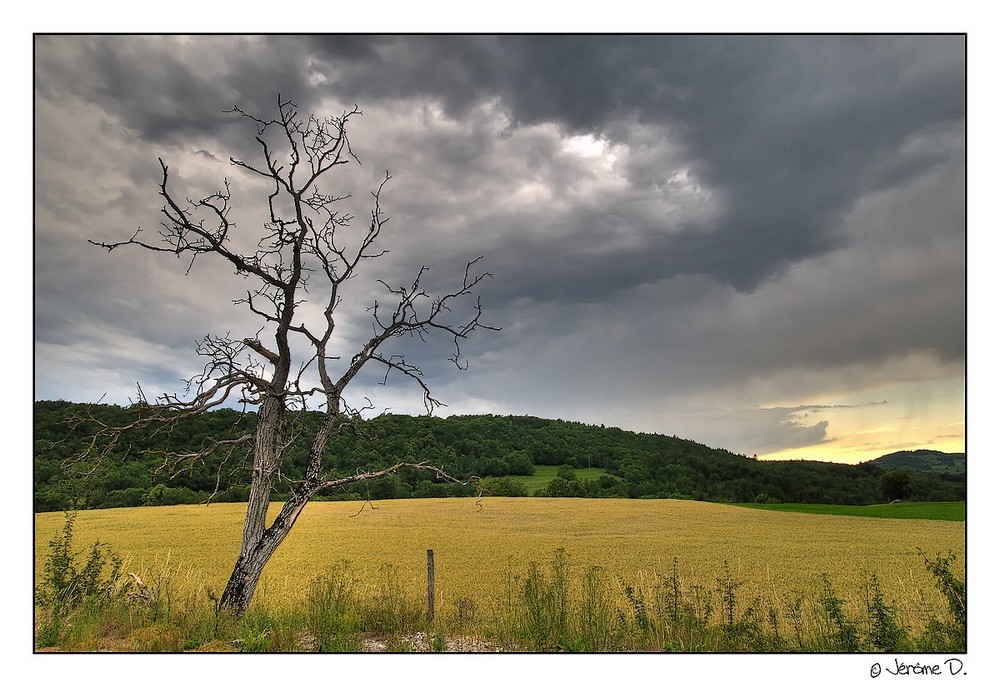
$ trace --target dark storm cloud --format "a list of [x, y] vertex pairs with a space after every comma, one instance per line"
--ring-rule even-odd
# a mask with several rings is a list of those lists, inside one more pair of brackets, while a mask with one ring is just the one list
[[82, 37], [42, 36], [36, 42], [36, 90], [56, 98], [82, 94], [151, 144], [187, 145], [196, 137], [219, 136], [226, 142], [227, 150], [237, 157], [253, 152], [252, 142], [234, 124], [233, 106], [238, 106], [251, 113], [269, 114], [274, 111], [277, 94], [294, 98], [309, 111], [315, 91], [308, 82], [307, 57], [301, 50], [302, 41], [293, 37], [228, 36], [198, 36], [189, 38], [123, 35]]
[[[468, 343], [475, 373], [455, 378], [445, 344], [404, 349], [447, 403], [456, 396], [459, 411], [492, 409], [627, 423], [641, 415], [643, 429], [709, 431], [738, 447], [800, 446], [829, 440], [835, 426], [787, 420], [796, 400], [823, 397], [823, 385], [848, 366], [870, 371], [900, 359], [929, 360], [930, 371], [897, 365], [892, 374], [947, 375], [964, 363], [965, 39], [957, 36], [455, 36], [41, 36], [36, 39], [36, 202], [36, 340], [59, 365], [47, 365], [42, 390], [70, 388], [73, 366], [88, 366], [87, 393], [101, 384], [94, 360], [112, 350], [121, 366], [107, 373], [125, 379], [148, 373], [165, 386], [180, 377], [194, 341], [206, 333], [247, 328], [229, 302], [243, 286], [201, 264], [185, 279], [180, 261], [89, 250], [85, 239], [123, 239], [137, 227], [156, 228], [158, 155], [170, 163], [176, 188], [201, 198], [229, 177], [239, 197], [240, 227], [259, 227], [259, 208], [243, 209], [258, 190], [227, 159], [254, 159], [253, 127], [226, 111], [236, 105], [259, 116], [273, 116], [276, 93], [295, 100], [303, 113], [336, 114], [357, 104], [366, 114], [353, 122], [352, 143], [364, 165], [337, 179], [354, 197], [351, 212], [365, 218], [367, 193], [386, 168], [394, 175], [385, 194], [387, 255], [365, 277], [395, 280], [426, 263], [429, 288], [448, 284], [464, 261], [485, 253], [484, 268], [496, 274], [482, 292], [489, 317], [503, 332]], [[748, 392], [733, 401], [733, 430], [727, 435], [723, 398], [764, 378], [777, 380], [758, 401]], [[697, 396], [711, 420], [694, 421], [679, 411]], [[366, 334], [367, 323], [344, 313], [341, 332]], [[369, 303], [374, 291], [359, 287], [351, 302]]]
[[[582, 277], [606, 276], [594, 293], [680, 274], [705, 274], [743, 290], [751, 290], [797, 261], [843, 245], [835, 224], [861, 194], [900, 183], [939, 161], [946, 152], [901, 152], [906, 139], [935, 126], [959, 124], [964, 118], [964, 41], [963, 37], [573, 36], [316, 37], [197, 37], [185, 46], [159, 38], [126, 36], [85, 40], [61, 59], [85, 63], [97, 100], [150, 141], [182, 141], [189, 136], [233, 131], [232, 118], [222, 112], [236, 104], [252, 112], [271, 112], [275, 91], [293, 97], [307, 113], [325, 92], [370, 106], [401, 98], [434, 99], [456, 118], [484, 100], [497, 99], [516, 127], [550, 121], [570, 132], [590, 132], [628, 143], [630, 122], [663, 126], [687, 153], [689, 165], [726, 206], [726, 213], [709, 228], [663, 234], [664, 217], [625, 218], [643, 241], [623, 254], [620, 271], [602, 270], [600, 260], [575, 253], [571, 272], [550, 277], [549, 291], [570, 293]], [[675, 170], [650, 166], [628, 181], [637, 187], [662, 180]], [[589, 217], [596, 230], [613, 217]], [[454, 151], [466, 161], [482, 151]], [[574, 252], [557, 241], [550, 252]], [[547, 295], [527, 283], [536, 298]]]
[[[554, 121], [570, 132], [591, 132], [628, 142], [628, 121], [663, 126], [690, 153], [688, 161], [704, 182], [716, 188], [728, 211], [710, 231], [690, 231], [664, 239], [652, 217], [634, 227], [647, 238], [643, 246], [624, 256], [633, 280], [652, 280], [676, 274], [706, 274], [745, 291], [783, 272], [793, 262], [843, 246], [835, 224], [862, 194], [901, 184], [940, 161], [949, 151], [902, 151], [909, 138], [935, 127], [960, 125], [965, 116], [964, 37], [590, 36], [506, 36], [502, 37], [373, 38], [360, 53], [373, 55], [372, 60], [330, 61], [331, 85], [370, 100], [406, 97], [436, 97], [455, 118], [483, 99], [497, 98], [515, 126]], [[580, 276], [600, 274], [598, 262], [577, 261], [579, 271], [551, 284], [556, 290], [578, 282]], [[342, 47], [338, 37], [317, 39], [320, 53]], [[662, 180], [671, 170], [646, 170]], [[632, 184], [646, 185], [652, 180], [636, 175]], [[618, 288], [612, 273], [607, 288]]]
[[[607, 52], [614, 58], [616, 43], [606, 48], [582, 45], [571, 63], [588, 65], [577, 73], [588, 76], [587, 83], [553, 80], [554, 89], [535, 87], [518, 103], [537, 117], [569, 103], [570, 124], [604, 130], [633, 107], [669, 126], [676, 125], [703, 181], [718, 188], [727, 206], [726, 215], [710, 233], [688, 233], [650, 252], [663, 257], [660, 273], [707, 273], [744, 291], [781, 272], [791, 262], [828, 251], [841, 244], [834, 224], [861, 194], [899, 183], [938, 161], [934, 156], [915, 155], [901, 160], [900, 147], [914, 132], [964, 119], [963, 39], [942, 40], [857, 38], [687, 38], [668, 41], [667, 48], [654, 39], [640, 43], [626, 65], [595, 65]], [[935, 59], [943, 52], [951, 69], [927, 73], [919, 68], [929, 52]], [[550, 91], [560, 99], [547, 107], [530, 107]]]

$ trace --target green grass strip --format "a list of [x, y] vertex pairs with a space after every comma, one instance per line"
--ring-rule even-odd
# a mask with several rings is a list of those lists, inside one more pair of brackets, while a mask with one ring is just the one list
[[733, 504], [743, 507], [782, 512], [797, 512], [817, 514], [859, 516], [863, 517], [960, 521], [966, 521], [966, 502], [911, 502], [862, 506], [814, 504]]

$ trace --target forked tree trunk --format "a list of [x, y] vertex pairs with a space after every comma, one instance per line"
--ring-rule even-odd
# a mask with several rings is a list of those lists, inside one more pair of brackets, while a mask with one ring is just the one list
[[306, 481], [299, 483], [269, 526], [266, 522], [274, 480], [280, 467], [285, 440], [284, 421], [285, 409], [279, 399], [269, 398], [262, 404], [255, 431], [255, 450], [253, 474], [244, 525], [240, 552], [219, 603], [221, 608], [238, 616], [244, 615], [249, 606], [265, 566], [292, 528], [299, 515], [314, 493], [319, 461], [330, 433], [330, 425], [326, 425], [318, 432], [311, 451], [316, 456], [314, 468], [308, 472]]
[[220, 600], [220, 608], [238, 616], [244, 615], [249, 606], [269, 555], [264, 556], [262, 552], [251, 552], [247, 553], [241, 552], [233, 570]]
[[220, 607], [241, 616], [248, 608], [266, 563], [288, 533], [306, 500], [292, 496], [270, 527], [265, 525], [274, 481], [280, 467], [283, 440], [284, 408], [280, 399], [270, 397], [261, 404], [255, 430], [253, 471], [240, 552], [220, 601]]
[[239, 616], [245, 613], [251, 602], [257, 585], [266, 564], [290, 531], [300, 513], [308, 501], [310, 495], [306, 493], [295, 493], [287, 501], [274, 521], [253, 544], [249, 544], [245, 541], [220, 600], [220, 608]]

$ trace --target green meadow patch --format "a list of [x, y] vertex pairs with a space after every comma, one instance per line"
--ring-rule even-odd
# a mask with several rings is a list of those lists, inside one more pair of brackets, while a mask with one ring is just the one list
[[796, 512], [829, 515], [839, 515], [881, 518], [941, 520], [965, 522], [966, 517], [966, 502], [912, 502], [863, 506], [811, 504], [735, 504], [743, 507], [782, 512]]
[[[560, 466], [536, 465], [534, 469], [534, 474], [530, 476], [511, 476], [510, 480], [519, 482], [525, 486], [529, 495], [540, 489], [547, 487], [550, 481], [556, 477]], [[581, 482], [588, 480], [596, 480], [603, 475], [609, 474], [606, 470], [599, 468], [574, 468], [574, 474], [576, 479]]]

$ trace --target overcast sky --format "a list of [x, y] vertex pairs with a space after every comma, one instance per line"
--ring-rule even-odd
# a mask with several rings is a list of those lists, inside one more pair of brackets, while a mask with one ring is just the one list
[[[675, 435], [739, 453], [856, 462], [901, 449], [965, 450], [966, 300], [966, 44], [963, 36], [307, 36], [38, 37], [34, 41], [35, 398], [125, 403], [139, 382], [149, 394], [181, 390], [181, 380], [201, 368], [193, 347], [207, 332], [251, 336], [258, 326], [232, 303], [247, 282], [205, 259], [185, 277], [186, 262], [138, 250], [106, 253], [86, 240], [126, 240], [138, 227], [157, 228], [159, 156], [169, 165], [178, 189], [195, 198], [213, 193], [230, 180], [240, 231], [255, 232], [263, 220], [260, 187], [227, 161], [255, 155], [251, 128], [226, 111], [235, 106], [268, 117], [274, 113], [276, 93], [294, 100], [305, 114], [336, 115], [357, 105], [365, 114], [352, 120], [351, 143], [362, 164], [331, 178], [330, 193], [352, 193], [354, 215], [366, 217], [368, 192], [388, 170], [393, 175], [383, 194], [386, 256], [359, 276], [341, 310], [343, 353], [349, 359], [365, 330], [375, 279], [403, 283], [425, 264], [444, 286], [476, 255], [494, 276], [480, 290], [487, 320], [503, 330], [474, 337], [464, 348], [468, 370], [456, 371], [440, 343], [406, 349], [450, 413], [528, 414]], [[354, 392], [396, 412], [420, 412], [420, 389], [391, 376], [388, 388], [364, 383]]]

